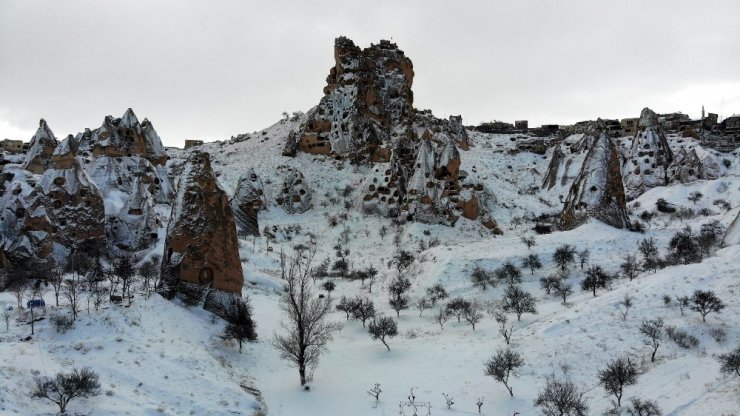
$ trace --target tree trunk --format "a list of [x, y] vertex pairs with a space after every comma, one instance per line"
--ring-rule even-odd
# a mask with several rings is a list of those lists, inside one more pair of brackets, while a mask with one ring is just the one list
[[299, 370], [300, 380], [301, 386], [304, 386], [306, 383], [306, 371], [305, 366], [302, 362], [300, 365], [299, 363]]
[[385, 341], [384, 338], [381, 338], [381, 342], [385, 345], [388, 351], [390, 351], [390, 349], [388, 345]]
[[656, 347], [655, 347], [653, 352], [652, 353], [651, 358], [651, 362], [654, 362], [655, 360], [655, 356], [658, 348]]

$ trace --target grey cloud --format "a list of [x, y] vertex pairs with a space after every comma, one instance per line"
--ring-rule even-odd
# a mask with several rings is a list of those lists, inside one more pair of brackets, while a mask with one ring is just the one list
[[150, 117], [167, 145], [180, 145], [185, 138], [225, 139], [234, 134], [260, 129], [278, 120], [282, 111], [307, 110], [318, 102], [333, 56], [333, 37], [346, 34], [362, 47], [383, 38], [392, 38], [415, 63], [415, 106], [432, 109], [437, 115], [462, 114], [467, 125], [493, 119], [530, 119], [530, 126], [542, 123], [568, 123], [595, 117], [621, 117], [637, 115], [643, 105], [659, 105], [658, 111], [682, 110], [696, 116], [701, 104], [726, 114], [740, 111], [740, 53], [740, 26], [736, 21], [740, 6], [735, 0], [706, 3], [691, 1], [518, 1], [502, 2], [480, 1], [281, 2], [197, 1], [0, 1], [0, 127], [9, 124], [32, 134], [39, 117], [45, 117], [58, 136], [98, 126], [106, 114], [119, 115], [132, 106], [140, 117]]

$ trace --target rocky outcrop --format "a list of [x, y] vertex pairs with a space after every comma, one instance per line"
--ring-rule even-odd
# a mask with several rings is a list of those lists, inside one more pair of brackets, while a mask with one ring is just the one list
[[730, 225], [727, 229], [723, 238], [721, 245], [721, 247], [728, 247], [734, 245], [740, 245], [740, 210], [737, 215]]
[[639, 130], [634, 138], [623, 167], [623, 178], [627, 199], [632, 200], [653, 187], [666, 185], [668, 168], [674, 159], [666, 139], [665, 133], [660, 125], [656, 114], [648, 108], [643, 108], [638, 125]]
[[236, 189], [230, 203], [236, 222], [240, 236], [260, 236], [258, 217], [259, 211], [266, 206], [266, 202], [262, 182], [259, 177], [251, 167], [248, 171], [239, 178]]
[[542, 188], [549, 190], [557, 184], [559, 173], [561, 170], [565, 157], [560, 145], [559, 143], [554, 149], [548, 168], [543, 181]]
[[239, 248], [234, 217], [226, 193], [219, 187], [211, 166], [209, 153], [195, 151], [189, 157], [183, 169], [173, 206], [165, 242], [162, 269], [163, 276], [171, 283], [183, 282], [205, 286], [239, 295], [243, 285], [243, 273], [239, 255]]
[[121, 118], [115, 119], [111, 116], [106, 116], [101, 127], [92, 132], [91, 137], [93, 144], [93, 154], [97, 157], [102, 156], [123, 157], [140, 156], [145, 158], [155, 165], [165, 165], [167, 157], [165, 150], [158, 135], [151, 122], [145, 119], [140, 123], [133, 111], [130, 107]]
[[283, 149], [282, 155], [292, 157], [296, 156], [299, 147], [295, 131], [291, 130], [288, 135], [286, 142]]
[[35, 174], [41, 174], [51, 166], [51, 157], [58, 143], [53, 133], [44, 119], [41, 119], [37, 130], [31, 140], [23, 165], [25, 169]]
[[605, 131], [601, 130], [597, 140], [593, 144], [587, 154], [579, 174], [570, 190], [560, 217], [560, 228], [567, 230], [572, 229], [584, 223], [590, 218], [595, 218], [616, 228], [624, 228], [628, 226], [629, 222], [620, 166], [620, 157], [617, 149]]
[[668, 169], [667, 173], [668, 181], [671, 183], [688, 183], [705, 178], [704, 171], [702, 163], [694, 149], [687, 152], [685, 149], [681, 149], [675, 154], [674, 159]]
[[46, 259], [51, 257], [53, 252], [53, 227], [48, 217], [42, 200], [34, 187], [35, 179], [29, 178], [25, 170], [19, 169], [13, 173], [13, 178], [5, 184], [6, 191], [0, 200], [0, 215], [2, 219], [3, 250], [10, 261], [20, 264], [32, 259]]
[[275, 202], [280, 206], [289, 214], [299, 214], [308, 211], [312, 206], [312, 193], [306, 182], [305, 178], [301, 172], [292, 168], [288, 168], [283, 177], [283, 184], [281, 193]]
[[449, 142], [455, 144], [456, 147], [465, 150], [469, 150], [470, 146], [469, 136], [463, 125], [461, 116], [451, 116], [447, 119], [441, 119], [434, 116], [430, 110], [416, 110], [412, 121], [414, 137], [424, 140], [431, 140], [436, 143], [442, 145]]
[[331, 153], [356, 160], [369, 160], [383, 147], [387, 147], [400, 135], [404, 135], [409, 128], [413, 110], [413, 96], [411, 88], [414, 74], [412, 63], [396, 45], [388, 41], [382, 41], [363, 50], [358, 47], [348, 38], [340, 37], [335, 40], [335, 65], [330, 71], [324, 91], [324, 96], [317, 107], [309, 114], [298, 139], [299, 147], [303, 152], [325, 154]]
[[37, 190], [51, 224], [54, 235], [54, 242], [61, 246], [64, 251], [72, 251], [83, 244], [104, 245], [104, 225], [105, 221], [103, 200], [100, 191], [82, 167], [81, 163], [77, 156], [78, 143], [74, 137], [68, 136], [55, 150], [52, 156], [52, 166], [41, 175], [38, 183]]
[[[157, 203], [170, 203], [173, 196], [173, 191], [165, 166], [155, 166], [148, 160], [140, 156], [123, 157], [105, 156], [98, 156], [86, 168], [88, 173], [104, 195], [107, 200], [115, 200], [118, 193], [130, 194], [134, 189], [134, 184], [138, 183], [146, 187], [148, 192]], [[121, 203], [114, 207], [108, 207], [107, 213], [111, 215], [116, 214], [121, 207]]]
[[107, 215], [106, 234], [108, 238], [116, 247], [128, 251], [136, 251], [146, 249], [156, 242], [159, 237], [158, 233], [161, 223], [155, 210], [154, 199], [150, 193], [147, 185], [137, 177], [133, 183], [131, 191], [122, 208], [114, 215]]

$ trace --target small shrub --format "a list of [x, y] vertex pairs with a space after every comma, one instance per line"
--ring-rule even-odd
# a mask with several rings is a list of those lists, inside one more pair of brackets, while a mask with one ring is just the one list
[[668, 337], [680, 347], [686, 349], [696, 348], [699, 344], [699, 340], [695, 336], [691, 335], [685, 331], [679, 329], [674, 326], [665, 326], [665, 332]]
[[64, 333], [69, 329], [73, 328], [74, 324], [72, 317], [67, 315], [63, 313], [58, 313], [51, 315], [50, 320], [57, 333]]
[[720, 328], [711, 328], [708, 332], [711, 337], [718, 343], [723, 343], [726, 339], [726, 332], [724, 329]]

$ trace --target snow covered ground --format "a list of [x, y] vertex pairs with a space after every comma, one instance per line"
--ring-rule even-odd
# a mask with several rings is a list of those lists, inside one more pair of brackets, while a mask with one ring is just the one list
[[[566, 243], [591, 252], [590, 262], [616, 273], [624, 255], [636, 254], [639, 241], [653, 236], [663, 255], [672, 234], [689, 224], [695, 229], [714, 218], [727, 227], [740, 209], [740, 158], [730, 155], [732, 166], [721, 179], [653, 189], [629, 204], [635, 214], [653, 209], [658, 198], [697, 210], [708, 207], [713, 215], [680, 221], [659, 214], [643, 234], [620, 230], [592, 221], [572, 231], [535, 236], [536, 245], [529, 251], [520, 238], [535, 235], [517, 218], [560, 211], [567, 188], [556, 187], [550, 192], [529, 192], [541, 184], [552, 150], [545, 156], [523, 152], [509, 155], [514, 146], [509, 136], [472, 134], [473, 150], [461, 153], [463, 169], [480, 179], [494, 196], [487, 204], [505, 235], [494, 236], [477, 222], [460, 219], [455, 227], [415, 224], [395, 227], [386, 219], [361, 213], [358, 188], [367, 174], [367, 169], [321, 156], [299, 154], [295, 159], [279, 156], [286, 136], [299, 122], [283, 121], [238, 143], [210, 143], [200, 147], [212, 154], [214, 168], [224, 189], [232, 195], [239, 177], [251, 166], [263, 180], [269, 209], [260, 213], [260, 229], [267, 227], [278, 236], [269, 243], [261, 237], [240, 242], [246, 283], [243, 293], [251, 299], [260, 340], [245, 346], [243, 351], [219, 338], [224, 322], [197, 308], [188, 309], [154, 295], [147, 299], [138, 295], [132, 307], [112, 306], [99, 312], [81, 313], [74, 330], [58, 335], [46, 320], [36, 324], [37, 335], [30, 341], [19, 341], [29, 333], [29, 327], [14, 319], [7, 334], [0, 321], [0, 414], [54, 414], [54, 404], [27, 399], [34, 374], [49, 374], [73, 366], [90, 366], [100, 374], [103, 395], [72, 402], [69, 410], [83, 414], [172, 414], [215, 415], [250, 414], [260, 405], [248, 388], [258, 387], [269, 415], [395, 415], [413, 387], [417, 402], [431, 402], [432, 414], [477, 415], [476, 399], [483, 397], [482, 415], [537, 414], [533, 401], [548, 375], [567, 376], [586, 389], [591, 414], [601, 414], [609, 408], [611, 399], [598, 384], [597, 372], [619, 354], [636, 358], [642, 371], [637, 385], [626, 388], [624, 402], [632, 396], [655, 400], [667, 415], [740, 415], [740, 378], [720, 375], [717, 355], [734, 349], [740, 342], [740, 246], [726, 247], [698, 264], [668, 267], [655, 273], [645, 272], [633, 281], [621, 279], [595, 297], [579, 288], [584, 273], [576, 266], [569, 277], [575, 291], [566, 307], [539, 288], [539, 278], [556, 271], [551, 256], [557, 246]], [[495, 321], [487, 315], [475, 329], [453, 318], [441, 329], [432, 317], [439, 307], [420, 313], [414, 308], [400, 312], [398, 336], [388, 341], [391, 351], [370, 337], [359, 321], [346, 321], [343, 312], [333, 312], [330, 319], [344, 323], [313, 373], [309, 392], [300, 388], [297, 370], [282, 360], [269, 342], [281, 325], [279, 252], [290, 255], [295, 244], [317, 241], [317, 262], [335, 258], [333, 247], [345, 228], [349, 227], [349, 260], [355, 269], [373, 265], [381, 274], [371, 293], [360, 282], [332, 278], [337, 287], [330, 297], [369, 296], [380, 313], [396, 318], [388, 303], [386, 284], [398, 273], [386, 264], [399, 248], [417, 253], [415, 262], [403, 273], [413, 284], [409, 294], [413, 304], [435, 282], [444, 285], [450, 294], [484, 302], [501, 299], [503, 286], [482, 291], [471, 284], [470, 271], [477, 264], [491, 271], [509, 259], [518, 265], [527, 254], [536, 253], [545, 266], [533, 274], [523, 269], [523, 288], [537, 298], [538, 315], [508, 316], [515, 325], [511, 347], [522, 354], [526, 365], [511, 380], [513, 399], [502, 385], [484, 375], [484, 362], [505, 344]], [[273, 204], [282, 187], [281, 166], [300, 169], [314, 193], [314, 208], [303, 214], [289, 215]], [[655, 364], [637, 329], [642, 320], [659, 317], [699, 338], [699, 347], [685, 350], [667, 339], [659, 348]], [[690, 295], [696, 289], [713, 289], [728, 306], [721, 314], [710, 314], [705, 324], [698, 313], [664, 305], [663, 296]], [[636, 302], [624, 321], [616, 306], [628, 294]], [[711, 328], [724, 328], [727, 340], [717, 343], [708, 333]], [[378, 404], [365, 392], [379, 382], [383, 391]], [[188, 152], [171, 152], [170, 168], [176, 169]], [[721, 197], [735, 207], [726, 213], [711, 203]], [[694, 190], [705, 196], [694, 205], [686, 200]], [[11, 293], [0, 293], [0, 302], [16, 303]], [[455, 404], [447, 410], [443, 393], [453, 396]], [[345, 186], [355, 189], [349, 197], [342, 196]], [[53, 294], [46, 292], [46, 305], [53, 305]], [[330, 226], [328, 218], [339, 217], [339, 225]], [[384, 226], [389, 231], [383, 238], [378, 231]], [[314, 292], [324, 293], [318, 280]], [[353, 208], [344, 209], [345, 199]]]

